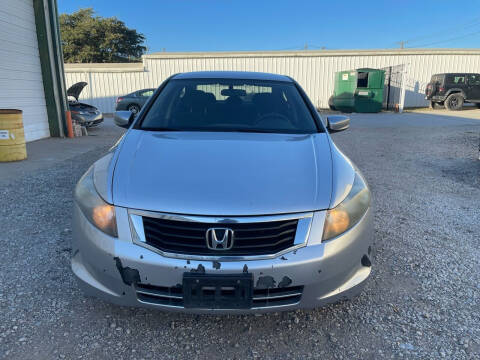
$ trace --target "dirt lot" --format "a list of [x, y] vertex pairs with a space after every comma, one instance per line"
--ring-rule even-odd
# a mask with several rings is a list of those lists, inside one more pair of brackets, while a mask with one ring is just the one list
[[[308, 358], [329, 359], [418, 358], [479, 359], [480, 352], [480, 162], [477, 158], [480, 129], [480, 110], [468, 110], [457, 113], [419, 111], [402, 114], [352, 114], [351, 130], [332, 135], [336, 143], [364, 172], [374, 195], [376, 246], [373, 273], [362, 295], [354, 300], [314, 310], [253, 316], [199, 316], [172, 314], [149, 310], [114, 306], [96, 299], [85, 298], [78, 288], [70, 269], [72, 189], [81, 175], [121, 133], [108, 124], [90, 133], [97, 137], [75, 141], [85, 144], [84, 151], [51, 159], [24, 171], [21, 165], [9, 166], [0, 163], [0, 244], [0, 358], [13, 359], [99, 358], [126, 359], [145, 359], [162, 358], [179, 359]], [[42, 148], [42, 143], [28, 146]]]

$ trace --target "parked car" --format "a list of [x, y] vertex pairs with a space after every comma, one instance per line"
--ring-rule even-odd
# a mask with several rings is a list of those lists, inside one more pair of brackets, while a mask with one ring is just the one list
[[432, 108], [437, 108], [444, 107], [449, 110], [458, 110], [462, 109], [464, 103], [473, 103], [480, 108], [480, 74], [472, 73], [445, 73], [443, 74], [436, 74], [432, 76], [431, 80], [428, 84], [426, 90], [426, 99], [429, 100]]
[[71, 86], [67, 91], [68, 101], [69, 107], [71, 112], [72, 120], [78, 123], [83, 126], [90, 127], [98, 125], [103, 121], [103, 116], [102, 112], [95, 107], [78, 101], [80, 94], [87, 84], [86, 82], [78, 82]]
[[128, 129], [124, 137], [107, 155], [96, 162], [80, 179], [75, 190], [72, 269], [85, 292], [119, 304], [198, 313], [248, 313], [311, 308], [357, 295], [370, 274], [373, 232], [369, 190], [363, 175], [334, 144], [328, 133], [348, 129], [349, 118], [339, 115], [326, 117], [326, 126], [301, 87], [290, 77], [271, 74], [243, 72], [198, 72], [174, 75], [163, 83], [146, 104], [138, 118], [128, 111], [116, 111], [114, 122]]
[[149, 98], [153, 93], [155, 89], [142, 89], [123, 96], [118, 97], [116, 100], [116, 111], [128, 110], [134, 114], [138, 114], [143, 106]]

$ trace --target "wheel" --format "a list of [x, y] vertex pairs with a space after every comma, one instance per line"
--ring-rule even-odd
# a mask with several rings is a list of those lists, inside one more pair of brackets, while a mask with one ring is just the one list
[[480, 103], [476, 103], [475, 106], [480, 109]]
[[433, 109], [440, 109], [444, 108], [444, 102], [438, 102], [430, 101], [430, 108]]
[[138, 105], [134, 104], [130, 104], [127, 108], [127, 110], [128, 110], [134, 114], [136, 116], [140, 110], [140, 107]]
[[463, 96], [459, 93], [455, 93], [450, 95], [449, 95], [445, 101], [445, 107], [449, 110], [457, 111], [462, 109], [464, 101], [464, 100]]

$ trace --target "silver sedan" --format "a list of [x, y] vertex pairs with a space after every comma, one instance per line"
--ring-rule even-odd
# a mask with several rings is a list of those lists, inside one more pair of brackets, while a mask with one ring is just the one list
[[109, 153], [92, 165], [79, 181], [75, 190], [72, 269], [85, 292], [121, 305], [150, 307], [164, 310], [203, 313], [252, 313], [317, 307], [359, 294], [370, 273], [373, 233], [370, 191], [361, 173], [334, 144], [328, 133], [348, 129], [349, 119], [342, 116], [331, 116], [323, 120], [299, 85], [289, 77], [271, 74], [239, 72], [198, 72], [173, 75], [158, 88], [134, 120], [130, 112], [116, 112], [115, 123], [129, 129]]

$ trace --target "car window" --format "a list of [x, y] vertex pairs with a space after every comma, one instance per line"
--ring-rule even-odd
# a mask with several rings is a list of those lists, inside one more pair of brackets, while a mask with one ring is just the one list
[[255, 80], [221, 79], [176, 79], [169, 81], [146, 114], [139, 128], [154, 130], [222, 131], [270, 132], [289, 133], [310, 133], [317, 132], [316, 123], [298, 90], [293, 83], [273, 81]]
[[470, 85], [480, 85], [480, 74], [469, 74], [471, 75], [467, 75], [468, 83]]
[[447, 77], [447, 81], [448, 83], [459, 84], [465, 84], [465, 76], [463, 75], [448, 75]]
[[154, 90], [152, 89], [151, 89], [144, 91], [140, 91], [138, 95], [138, 96], [149, 97], [153, 94]]

